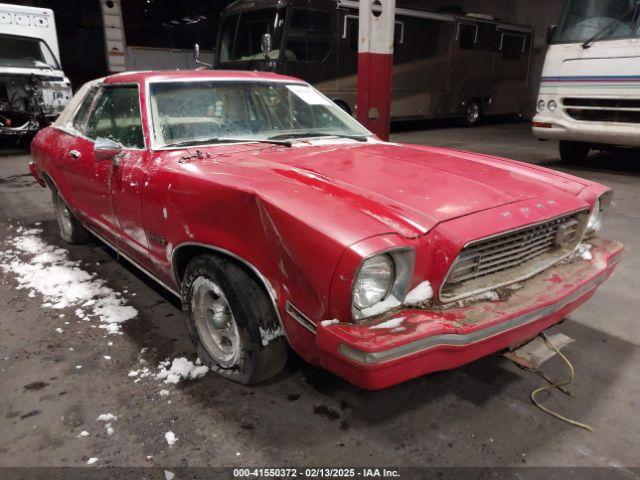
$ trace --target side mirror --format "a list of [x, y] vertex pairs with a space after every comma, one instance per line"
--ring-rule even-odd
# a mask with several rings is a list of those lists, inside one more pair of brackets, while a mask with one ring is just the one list
[[210, 68], [212, 67], [212, 65], [207, 63], [200, 60], [200, 48], [198, 43], [194, 43], [194, 60], [196, 64]]
[[553, 41], [557, 29], [557, 25], [552, 25], [548, 28], [546, 40], [547, 44], [551, 44]]
[[94, 156], [96, 161], [111, 160], [122, 152], [123, 148], [121, 144], [110, 139], [101, 137], [97, 137], [94, 144]]
[[268, 55], [269, 53], [272, 49], [272, 38], [270, 33], [266, 33], [261, 35], [261, 49], [264, 56], [267, 60], [269, 58]]

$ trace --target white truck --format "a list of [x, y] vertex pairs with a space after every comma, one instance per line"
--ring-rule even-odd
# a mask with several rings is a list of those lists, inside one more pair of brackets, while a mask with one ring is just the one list
[[605, 150], [613, 146], [640, 147], [640, 0], [567, 0], [558, 25], [550, 29], [549, 36], [550, 45], [543, 70], [537, 104], [537, 112], [533, 120], [533, 134], [540, 140], [560, 140], [560, 155], [563, 160], [577, 162], [584, 160], [592, 149]]
[[53, 10], [47, 9], [6, 4], [0, 3], [0, 139], [8, 137], [19, 138], [32, 136], [36, 131], [54, 120], [64, 108], [72, 96], [71, 84], [60, 67], [60, 56]]

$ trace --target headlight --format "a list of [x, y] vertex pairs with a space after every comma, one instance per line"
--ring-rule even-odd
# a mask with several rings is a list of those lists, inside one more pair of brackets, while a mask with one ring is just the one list
[[364, 259], [360, 265], [355, 276], [352, 290], [351, 309], [353, 320], [358, 321], [371, 317], [379, 315], [399, 306], [406, 295], [409, 283], [413, 276], [415, 257], [415, 252], [413, 248], [408, 246], [402, 246], [380, 252]]
[[544, 110], [546, 105], [544, 99], [543, 101], [542, 99], [538, 101], [537, 106], [537, 107], [539, 111], [543, 111]]
[[393, 286], [395, 278], [395, 267], [392, 258], [386, 254], [382, 254], [370, 258], [364, 261], [360, 269], [356, 278], [353, 293], [353, 303], [355, 307], [361, 310], [372, 306], [382, 301], [390, 292]]
[[601, 230], [606, 212], [611, 203], [613, 192], [609, 190], [599, 197], [595, 202], [592, 208], [588, 221], [586, 229], [585, 236], [587, 238], [594, 236]]
[[557, 104], [555, 100], [550, 100], [547, 104], [547, 106], [548, 110], [552, 112], [556, 110], [557, 108]]

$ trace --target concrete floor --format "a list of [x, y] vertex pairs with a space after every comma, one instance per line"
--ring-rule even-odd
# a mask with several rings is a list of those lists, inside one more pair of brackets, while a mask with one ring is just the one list
[[[71, 257], [91, 266], [115, 291], [129, 290], [125, 295], [140, 315], [124, 326], [123, 335], [105, 338], [104, 332], [76, 319], [62, 336], [53, 330], [63, 324], [58, 312], [41, 307], [39, 298], [29, 298], [10, 276], [0, 277], [0, 440], [0, 466], [78, 466], [97, 456], [97, 465], [178, 467], [183, 466], [391, 465], [400, 466], [640, 466], [640, 432], [640, 330], [638, 320], [637, 274], [640, 270], [640, 162], [614, 154], [600, 155], [580, 166], [559, 163], [555, 144], [533, 141], [525, 124], [492, 124], [473, 129], [441, 128], [433, 124], [404, 125], [392, 138], [397, 141], [451, 146], [533, 162], [604, 183], [616, 189], [616, 197], [606, 225], [606, 234], [624, 242], [628, 250], [617, 272], [589, 303], [552, 331], [564, 332], [577, 340], [564, 350], [577, 369], [572, 398], [555, 393], [547, 400], [549, 406], [594, 426], [594, 433], [575, 428], [544, 414], [530, 403], [529, 395], [542, 381], [499, 356], [484, 359], [457, 370], [429, 375], [380, 392], [362, 391], [319, 369], [293, 358], [281, 378], [267, 385], [249, 388], [236, 385], [210, 374], [199, 380], [168, 387], [149, 377], [136, 384], [127, 374], [144, 360], [151, 367], [168, 357], [194, 354], [179, 311], [172, 298], [98, 244], [69, 248]], [[28, 155], [6, 152], [0, 159], [0, 243], [8, 236], [7, 225], [42, 223], [46, 240], [60, 246], [47, 192], [34, 184], [26, 174]], [[107, 436], [97, 416], [108, 411], [118, 416], [113, 436]], [[556, 357], [543, 367], [552, 376], [565, 376], [564, 365]], [[170, 429], [179, 441], [169, 449], [163, 435]], [[82, 429], [91, 432], [89, 437], [77, 438]], [[74, 318], [73, 311], [66, 311], [66, 320]], [[159, 396], [164, 387], [171, 394]]]

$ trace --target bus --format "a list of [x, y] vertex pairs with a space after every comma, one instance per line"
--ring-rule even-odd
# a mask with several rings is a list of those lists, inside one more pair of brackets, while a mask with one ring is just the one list
[[640, 3], [636, 0], [568, 0], [565, 4], [558, 25], [551, 27], [548, 35], [550, 44], [546, 57], [541, 80], [536, 114], [533, 120], [533, 133], [539, 140], [559, 140], [560, 159], [571, 162], [584, 161], [591, 150], [607, 150], [615, 146], [640, 147]]
[[[483, 114], [513, 114], [526, 112], [533, 33], [532, 27], [505, 23], [486, 15], [428, 11], [417, 7], [396, 8], [391, 116], [393, 120], [429, 119], [452, 117], [460, 117], [469, 125], [477, 124]], [[253, 0], [249, 2], [239, 0], [226, 7], [221, 16], [214, 67], [222, 69], [268, 70], [299, 77], [311, 83], [349, 113], [354, 114], [356, 108], [358, 31], [358, 2], [345, 0]], [[271, 50], [264, 52], [261, 44], [265, 34], [269, 35]]]

